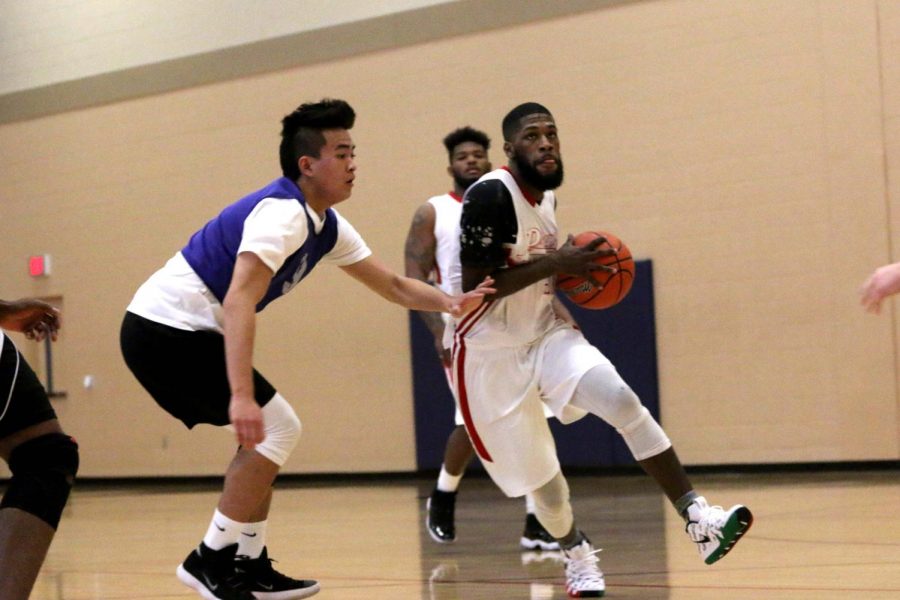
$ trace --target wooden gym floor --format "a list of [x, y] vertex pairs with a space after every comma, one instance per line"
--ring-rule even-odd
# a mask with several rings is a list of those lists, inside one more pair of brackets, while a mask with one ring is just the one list
[[[600, 564], [606, 575], [608, 598], [707, 599], [900, 598], [900, 470], [876, 469], [765, 474], [703, 474], [691, 476], [698, 490], [716, 504], [744, 503], [754, 511], [755, 525], [729, 556], [713, 566], [704, 565], [683, 532], [681, 523], [648, 478], [641, 475], [571, 476], [570, 482], [577, 523], [602, 550]], [[520, 553], [517, 544], [523, 521], [524, 501], [504, 498], [487, 478], [475, 476], [464, 479], [457, 506], [457, 543], [443, 546], [432, 542], [423, 526], [424, 501], [433, 483], [431, 479], [320, 481], [288, 480], [277, 485], [267, 542], [278, 569], [296, 577], [317, 578], [323, 586], [316, 599], [397, 599], [452, 600], [505, 599], [548, 600], [565, 598], [563, 567], [556, 553]], [[217, 484], [110, 485], [87, 482], [75, 489], [31, 599], [36, 600], [186, 599], [197, 597], [175, 578], [174, 569], [204, 534], [217, 499]]]

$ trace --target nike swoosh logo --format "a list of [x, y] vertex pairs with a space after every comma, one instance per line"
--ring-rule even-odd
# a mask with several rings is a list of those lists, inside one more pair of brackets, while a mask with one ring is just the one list
[[207, 586], [211, 591], [215, 591], [219, 586], [218, 584], [214, 584], [208, 577], [205, 573], [202, 576]]
[[220, 531], [224, 532], [226, 528], [219, 526], [219, 524], [214, 521], [213, 522], [214, 526]]
[[242, 532], [241, 531], [242, 535], [249, 537], [256, 537], [257, 535], [257, 533], [251, 533], [253, 534]]
[[270, 591], [274, 588], [274, 584], [268, 585], [259, 582], [260, 587]]

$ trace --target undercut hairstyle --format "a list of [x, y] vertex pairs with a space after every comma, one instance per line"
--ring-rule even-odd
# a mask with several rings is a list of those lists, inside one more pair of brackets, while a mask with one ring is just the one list
[[321, 149], [326, 143], [322, 130], [339, 129], [351, 130], [355, 121], [355, 113], [352, 107], [343, 100], [326, 98], [316, 103], [305, 103], [283, 118], [280, 149], [280, 162], [283, 175], [296, 182], [301, 176], [298, 161], [301, 156], [319, 157]]
[[453, 163], [453, 154], [456, 147], [465, 142], [472, 142], [482, 146], [485, 151], [489, 150], [491, 142], [489, 136], [485, 133], [469, 126], [465, 126], [457, 129], [450, 133], [443, 139], [443, 143], [448, 152], [449, 161]]
[[536, 114], [545, 114], [552, 117], [552, 113], [545, 107], [538, 103], [532, 102], [528, 102], [519, 105], [511, 110], [504, 118], [502, 122], [502, 131], [505, 141], [510, 142], [521, 128], [521, 121], [524, 117]]

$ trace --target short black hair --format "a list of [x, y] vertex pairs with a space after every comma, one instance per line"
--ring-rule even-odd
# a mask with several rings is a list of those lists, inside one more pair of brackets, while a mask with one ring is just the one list
[[443, 140], [443, 143], [448, 152], [450, 162], [452, 163], [454, 149], [459, 145], [466, 142], [472, 142], [481, 145], [485, 151], [489, 150], [491, 142], [489, 136], [485, 133], [469, 126], [465, 126], [457, 129], [448, 134]]
[[502, 131], [505, 141], [511, 141], [515, 135], [520, 129], [520, 122], [524, 117], [535, 114], [546, 114], [552, 117], [552, 113], [547, 108], [540, 104], [535, 102], [526, 102], [515, 107], [505, 116], [502, 122]]
[[325, 138], [321, 131], [332, 129], [351, 129], [355, 121], [355, 113], [352, 107], [344, 100], [326, 98], [316, 103], [304, 103], [282, 119], [282, 138], [280, 146], [280, 163], [284, 176], [295, 181], [300, 178], [298, 159], [304, 155], [318, 158], [321, 149], [325, 142]]

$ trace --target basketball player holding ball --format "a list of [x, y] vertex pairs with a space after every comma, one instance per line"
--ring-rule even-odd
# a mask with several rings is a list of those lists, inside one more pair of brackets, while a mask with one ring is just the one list
[[[449, 159], [447, 171], [453, 180], [453, 191], [432, 197], [416, 210], [405, 244], [406, 276], [433, 284], [447, 293], [458, 292], [461, 286], [459, 263], [459, 223], [463, 195], [468, 187], [491, 169], [489, 158], [490, 138], [483, 132], [468, 126], [451, 131], [443, 140]], [[456, 539], [455, 508], [458, 489], [465, 470], [474, 455], [458, 405], [455, 411], [455, 425], [446, 442], [443, 463], [435, 486], [426, 503], [426, 526], [432, 539], [441, 544], [453, 543]], [[526, 515], [520, 546], [524, 550], [559, 550], [558, 543], [540, 524], [534, 515], [533, 500], [526, 494]], [[450, 317], [444, 313], [418, 312], [431, 332], [448, 381], [452, 379], [449, 348], [445, 346], [445, 327]], [[563, 318], [575, 322], [570, 313], [557, 301], [557, 309]], [[548, 418], [553, 415], [546, 409], [545, 414]]]
[[596, 259], [614, 253], [613, 248], [601, 249], [602, 237], [578, 247], [572, 236], [558, 249], [554, 190], [562, 184], [563, 170], [557, 126], [549, 110], [536, 103], [525, 103], [511, 110], [501, 123], [508, 166], [486, 174], [465, 193], [461, 219], [460, 256], [463, 290], [473, 290], [487, 276], [494, 278], [496, 291], [478, 309], [454, 321], [453, 365], [456, 393], [471, 442], [494, 482], [510, 497], [533, 493], [539, 522], [559, 541], [564, 553], [568, 595], [572, 597], [601, 597], [606, 587], [593, 544], [575, 525], [566, 479], [562, 476], [552, 437], [539, 403], [526, 393], [535, 381], [543, 399], [562, 423], [570, 423], [591, 412], [616, 428], [643, 469], [653, 477], [685, 521], [687, 533], [708, 565], [725, 555], [752, 524], [752, 514], [741, 504], [727, 510], [710, 504], [694, 490], [666, 434], [608, 360], [576, 328], [558, 318], [551, 306], [557, 275], [579, 276], [596, 282], [592, 272], [611, 273], [615, 268], [595, 263]]

